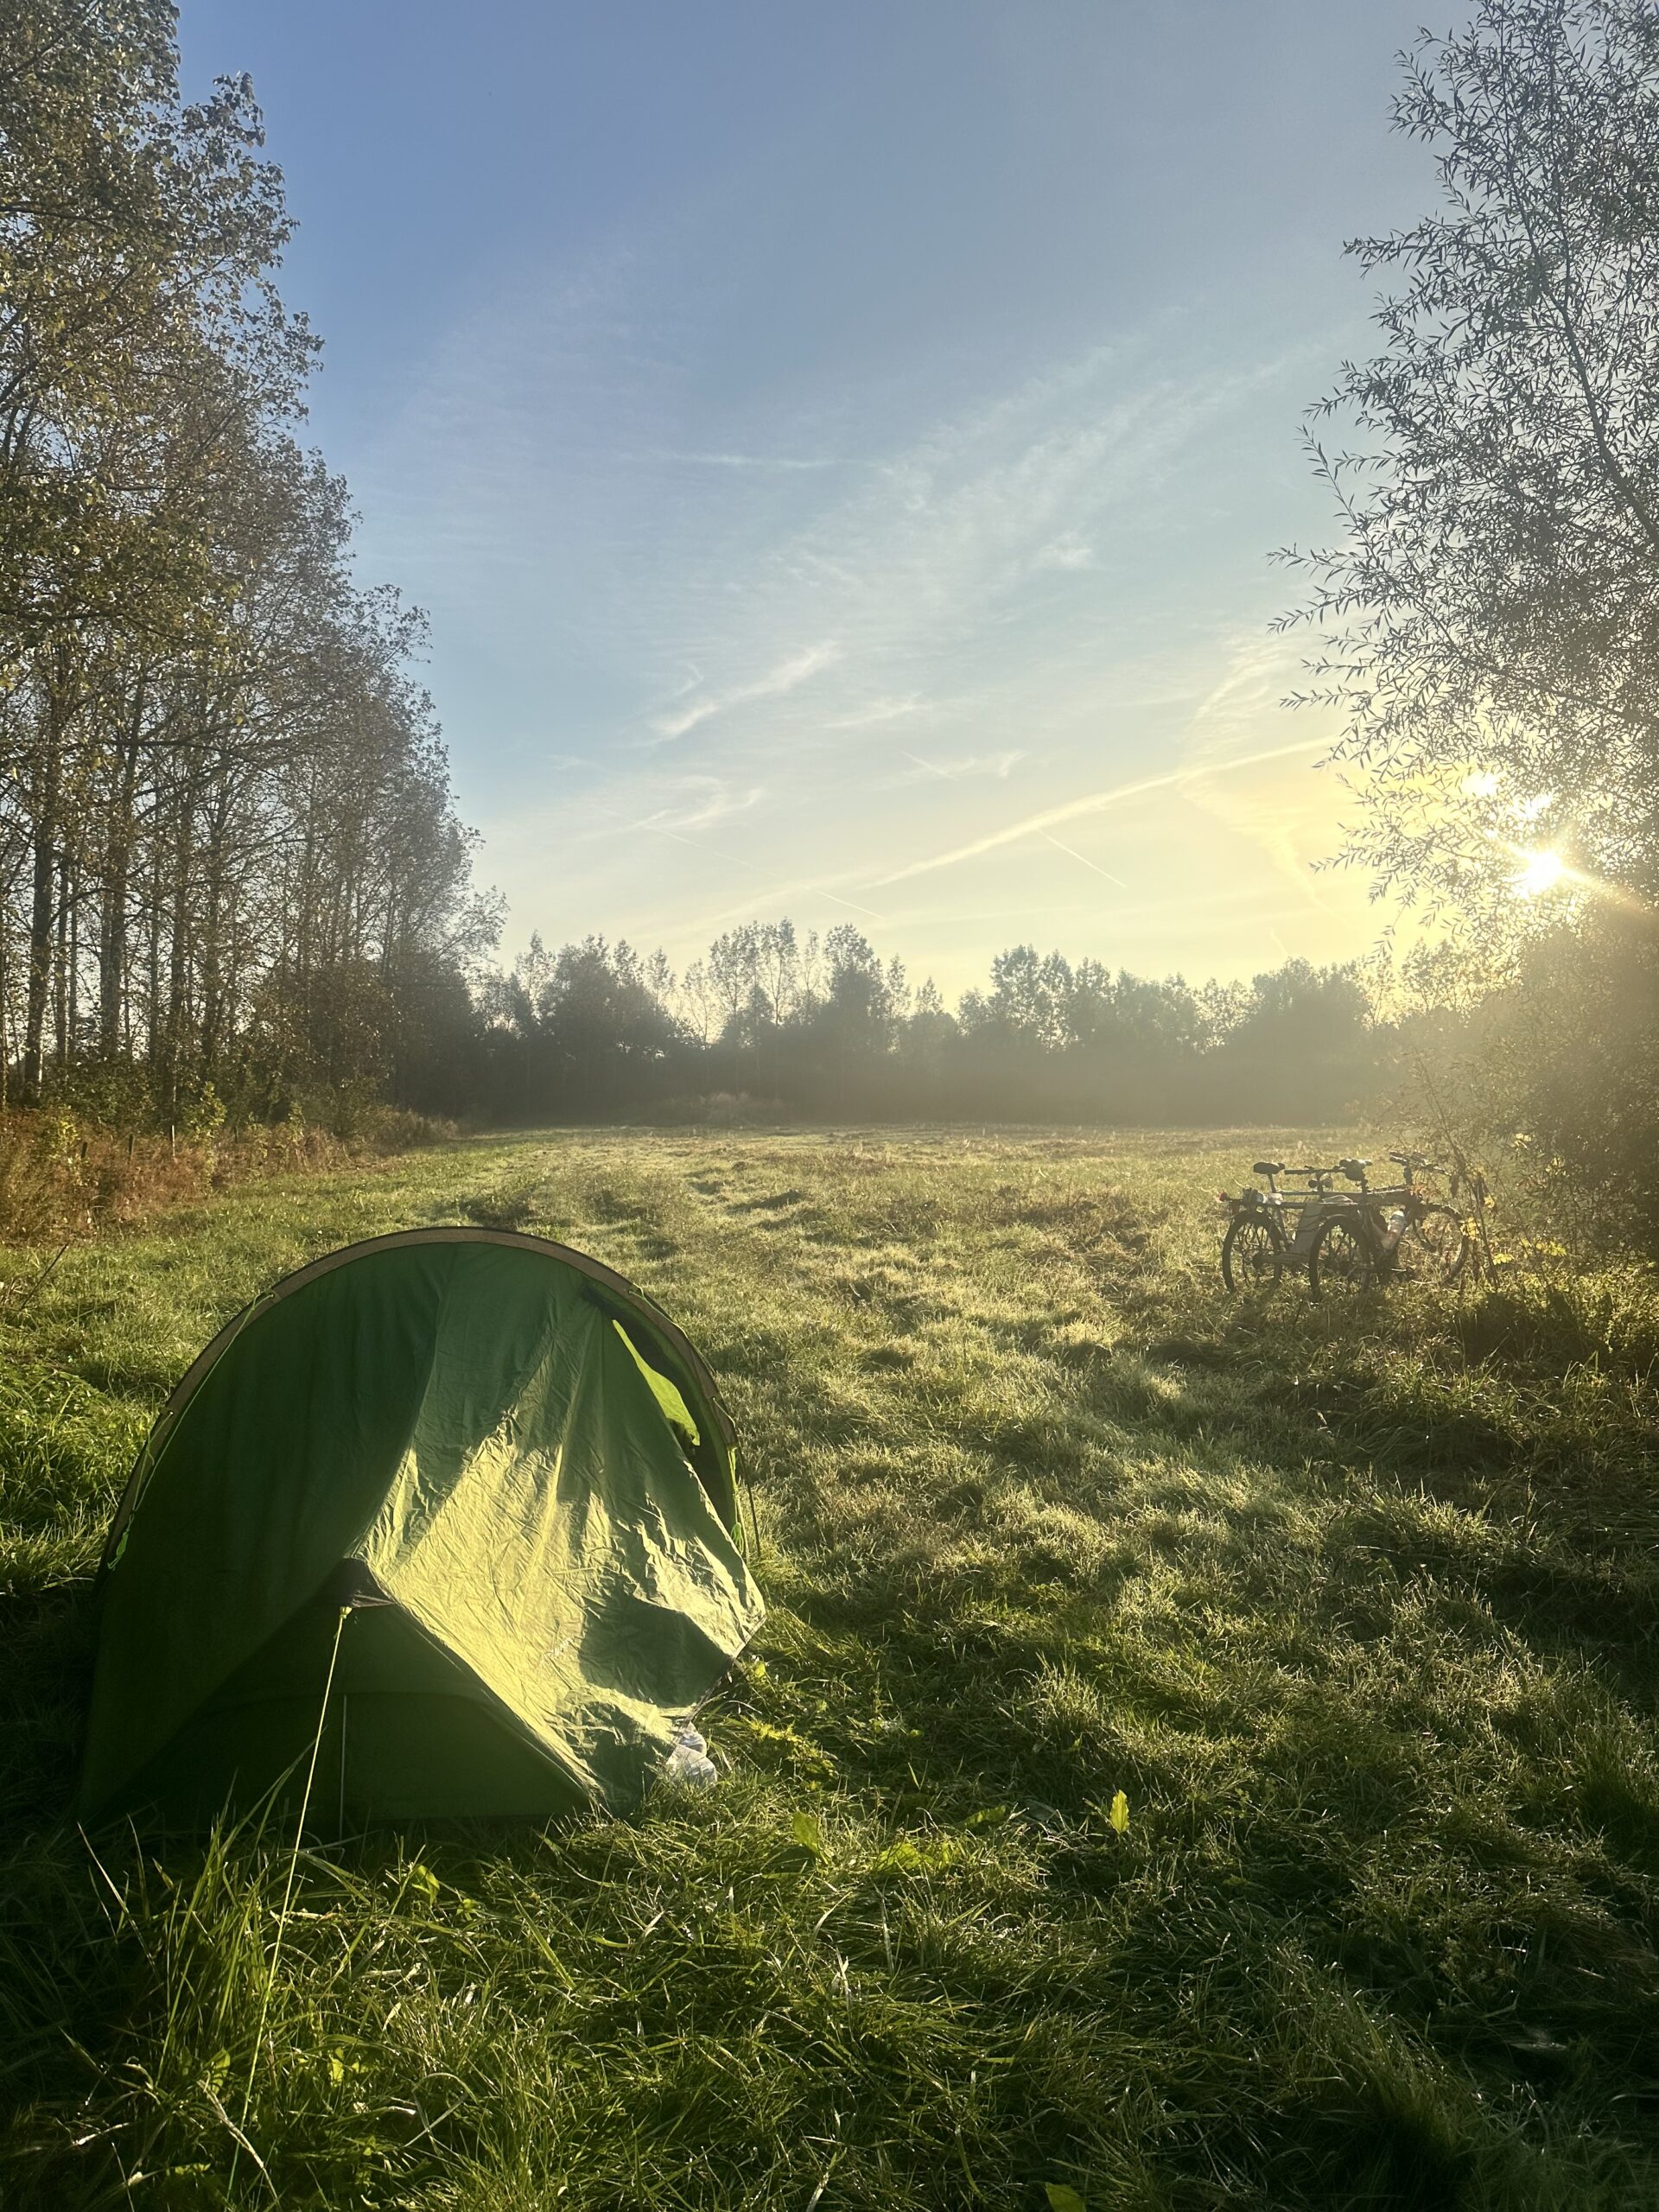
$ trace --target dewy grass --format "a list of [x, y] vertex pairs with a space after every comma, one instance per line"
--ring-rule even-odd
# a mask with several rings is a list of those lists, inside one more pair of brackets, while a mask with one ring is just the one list
[[[1637, 1274], [1318, 1306], [1297, 1292], [1230, 1302], [1217, 1280], [1211, 1192], [1255, 1154], [1256, 1140], [870, 1133], [578, 1135], [466, 1145], [359, 1175], [243, 1189], [138, 1235], [73, 1251], [9, 1326], [0, 1401], [6, 1656], [0, 1796], [0, 2200], [9, 2207], [698, 2208], [1046, 2207], [1050, 2184], [1090, 2207], [1637, 2208], [1659, 2202], [1659, 1510], [1654, 1491], [1659, 1298]], [[105, 1516], [153, 1407], [226, 1313], [308, 1255], [407, 1222], [486, 1218], [551, 1233], [607, 1258], [668, 1305], [722, 1376], [754, 1477], [771, 1619], [707, 1723], [724, 1778], [707, 1797], [660, 1790], [639, 1816], [552, 1830], [315, 1836], [302, 1852], [280, 1958], [268, 1974], [294, 1836], [251, 1824], [195, 1840], [79, 1835], [65, 1823], [90, 1644], [89, 1578]], [[226, 2196], [248, 2078], [247, 2144]]]

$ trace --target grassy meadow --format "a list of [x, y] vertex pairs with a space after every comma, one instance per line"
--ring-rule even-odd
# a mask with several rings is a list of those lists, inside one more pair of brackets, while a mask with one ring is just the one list
[[[9, 2208], [404, 2207], [435, 2212], [711, 2208], [1642, 2208], [1659, 2202], [1658, 1294], [1632, 1269], [1319, 1306], [1297, 1289], [1235, 1302], [1220, 1287], [1214, 1191], [1249, 1166], [1257, 1137], [833, 1133], [575, 1133], [464, 1142], [337, 1173], [249, 1184], [63, 1255], [0, 1249], [0, 2202]], [[66, 1821], [92, 1646], [89, 1579], [113, 1497], [158, 1401], [221, 1319], [302, 1258], [393, 1226], [469, 1218], [550, 1233], [611, 1261], [682, 1320], [722, 1379], [753, 1482], [769, 1624], [709, 1710], [720, 1787], [566, 1828], [322, 1839], [302, 1856], [260, 2046], [255, 2044], [292, 1837], [247, 1830], [157, 1850], [118, 1830], [83, 1840]]]

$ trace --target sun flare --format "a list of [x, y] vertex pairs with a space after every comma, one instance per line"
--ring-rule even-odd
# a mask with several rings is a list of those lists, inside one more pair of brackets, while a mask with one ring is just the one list
[[1568, 872], [1566, 862], [1559, 854], [1549, 850], [1540, 850], [1522, 855], [1522, 865], [1513, 880], [1512, 887], [1518, 898], [1533, 899], [1546, 894], [1557, 887]]

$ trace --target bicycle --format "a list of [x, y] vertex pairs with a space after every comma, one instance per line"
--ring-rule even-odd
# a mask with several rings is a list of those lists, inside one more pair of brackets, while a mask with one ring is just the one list
[[[1334, 1182], [1339, 1174], [1361, 1183], [1370, 1162], [1345, 1160], [1327, 1166], [1257, 1160], [1250, 1172], [1267, 1178], [1268, 1192], [1248, 1188], [1235, 1197], [1224, 1192], [1218, 1195], [1230, 1221], [1221, 1247], [1220, 1265], [1224, 1282], [1230, 1292], [1274, 1287], [1281, 1280], [1287, 1262], [1306, 1263], [1323, 1217], [1330, 1208], [1352, 1203], [1345, 1193], [1332, 1195]], [[1276, 1180], [1281, 1174], [1306, 1178], [1306, 1192], [1280, 1192]]]
[[1416, 1174], [1443, 1173], [1423, 1154], [1408, 1151], [1388, 1155], [1403, 1171], [1401, 1184], [1374, 1191], [1363, 1180], [1358, 1196], [1346, 1201], [1344, 1211], [1321, 1220], [1307, 1248], [1309, 1286], [1313, 1294], [1367, 1291], [1389, 1280], [1416, 1281], [1446, 1287], [1457, 1281], [1471, 1265], [1474, 1248], [1464, 1218], [1456, 1209], [1417, 1185]]

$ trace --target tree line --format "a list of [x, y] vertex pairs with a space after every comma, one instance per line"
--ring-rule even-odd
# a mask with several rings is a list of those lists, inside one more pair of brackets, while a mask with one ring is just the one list
[[852, 925], [804, 934], [787, 920], [749, 923], [725, 933], [677, 976], [665, 957], [593, 937], [550, 953], [538, 941], [481, 995], [474, 1089], [493, 1119], [512, 1122], [631, 1117], [701, 1119], [729, 1116], [1151, 1122], [1329, 1118], [1375, 1093], [1400, 1042], [1357, 969], [1292, 963], [1241, 986], [1152, 979], [1020, 944], [995, 957], [985, 988], [969, 990], [950, 1009], [931, 980], [912, 987], [900, 960], [883, 957]]
[[362, 590], [351, 574], [352, 511], [346, 486], [297, 437], [315, 335], [283, 302], [274, 277], [290, 226], [248, 79], [219, 80], [206, 102], [185, 103], [167, 0], [0, 0], [0, 1104], [37, 1103], [55, 1087], [168, 1123], [391, 1083], [417, 1090], [449, 1020], [470, 1020], [462, 965], [493, 939], [494, 914], [469, 893], [470, 840], [457, 819], [433, 706], [409, 671], [422, 622], [390, 589]]

